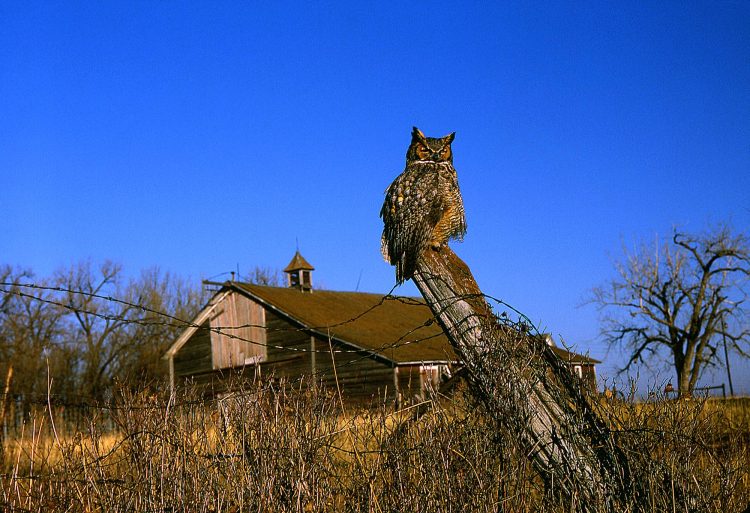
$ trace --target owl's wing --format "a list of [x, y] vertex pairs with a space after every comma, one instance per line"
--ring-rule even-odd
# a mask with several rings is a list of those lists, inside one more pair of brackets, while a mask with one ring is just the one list
[[381, 251], [385, 259], [396, 267], [397, 282], [400, 283], [412, 276], [420, 253], [429, 244], [432, 230], [439, 219], [445, 207], [438, 191], [436, 173], [421, 171], [406, 170], [391, 185], [386, 192], [386, 198], [380, 213], [385, 225], [381, 241]]

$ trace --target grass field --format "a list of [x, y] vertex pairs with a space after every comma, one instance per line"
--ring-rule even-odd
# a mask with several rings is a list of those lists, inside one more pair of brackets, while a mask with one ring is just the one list
[[[175, 394], [127, 393], [107, 408], [91, 408], [90, 418], [75, 429], [58, 423], [44, 410], [28, 420], [22, 435], [4, 440], [0, 473], [0, 506], [4, 511], [157, 512], [180, 511], [203, 512], [308, 512], [312, 511], [407, 512], [536, 512], [569, 511], [548, 498], [538, 476], [506, 435], [493, 427], [480, 408], [461, 394], [432, 402], [428, 412], [416, 418], [417, 407], [396, 411], [389, 407], [355, 408], [343, 405], [336, 395], [309, 386], [282, 390], [250, 385], [219, 400], [204, 400], [196, 389]], [[750, 501], [750, 398], [681, 401], [599, 401], [599, 406], [617, 434], [621, 447], [633, 454], [634, 465], [644, 466], [638, 475], [657, 481], [669, 478], [698, 498], [700, 511], [741, 512]], [[684, 511], [679, 498], [674, 497], [668, 511]], [[651, 466], [670, 469], [668, 477], [651, 470]], [[114, 429], [101, 429], [105, 416]], [[652, 511], [665, 511], [663, 503]]]

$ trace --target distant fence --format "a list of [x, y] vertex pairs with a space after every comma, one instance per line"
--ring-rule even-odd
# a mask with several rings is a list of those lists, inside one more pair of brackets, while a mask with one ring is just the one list
[[[0, 394], [0, 440], [16, 439], [29, 436], [32, 432], [36, 435], [52, 435], [53, 426], [59, 435], [87, 431], [93, 424], [98, 432], [107, 433], [117, 429], [113, 414], [117, 408], [128, 407], [110, 402], [93, 401], [84, 399], [78, 401], [58, 396], [39, 396], [29, 397], [24, 395], [10, 394], [6, 397]], [[727, 397], [725, 384], [711, 386], [697, 387], [693, 390], [696, 396], [710, 396]]]
[[114, 430], [115, 426], [111, 414], [111, 407], [106, 405], [87, 402], [75, 402], [55, 396], [48, 397], [31, 397], [11, 394], [0, 403], [0, 407], [4, 404], [4, 411], [0, 412], [0, 433], [4, 440], [28, 436], [32, 433], [39, 434], [52, 434], [53, 427], [59, 434], [63, 434], [84, 431], [95, 421], [96, 429], [101, 432], [109, 432]]
[[712, 390], [721, 390], [721, 394], [723, 398], [726, 398], [726, 389], [725, 384], [721, 384], [721, 385], [697, 387], [693, 390], [696, 395], [700, 392], [706, 392], [709, 396], [713, 395]]
[[[713, 392], [721, 390], [721, 397], [726, 400], [726, 388], [725, 384], [716, 385], [699, 387], [693, 388], [693, 395], [697, 397], [706, 397], [719, 396]], [[669, 398], [677, 396], [677, 390], [673, 388], [672, 384], [669, 382], [664, 391], [665, 397]], [[648, 397], [652, 397], [656, 395], [655, 393], [650, 393]]]

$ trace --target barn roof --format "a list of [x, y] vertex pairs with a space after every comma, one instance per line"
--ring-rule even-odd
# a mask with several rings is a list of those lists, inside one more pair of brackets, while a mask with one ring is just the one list
[[552, 347], [552, 351], [556, 353], [562, 360], [571, 363], [594, 364], [600, 364], [601, 361], [591, 358], [587, 356], [576, 353], [557, 347]]
[[366, 350], [373, 351], [396, 363], [428, 361], [457, 361], [456, 356], [441, 329], [434, 320], [428, 307], [421, 301], [415, 299], [386, 297], [380, 294], [316, 290], [312, 293], [301, 291], [297, 289], [262, 286], [233, 282], [236, 288], [307, 328]]
[[[431, 312], [421, 299], [386, 296], [381, 294], [316, 290], [312, 293], [304, 292], [294, 288], [280, 288], [232, 282], [231, 286], [307, 328], [366, 350], [370, 350], [396, 363], [431, 361], [456, 361], [457, 357]], [[600, 363], [596, 360], [556, 347], [552, 348], [563, 360], [579, 363]]]

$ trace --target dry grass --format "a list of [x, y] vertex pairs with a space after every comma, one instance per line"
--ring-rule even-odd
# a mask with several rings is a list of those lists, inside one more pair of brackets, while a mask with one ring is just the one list
[[[345, 405], [332, 393], [305, 384], [281, 389], [265, 385], [244, 385], [219, 400], [205, 400], [198, 389], [176, 393], [124, 393], [108, 412], [116, 425], [115, 432], [99, 430], [104, 409], [92, 409], [91, 422], [71, 433], [42, 415], [30, 419], [21, 438], [4, 441], [0, 472], [0, 508], [6, 511], [125, 512], [187, 511], [196, 512], [334, 512], [431, 512], [442, 511], [493, 512], [568, 511], [549, 499], [527, 461], [488, 420], [480, 407], [459, 393], [449, 400], [436, 400], [429, 412], [415, 420], [416, 407], [396, 412], [383, 405], [357, 409]], [[663, 489], [662, 479], [674, 480], [700, 497], [699, 511], [742, 511], [750, 499], [750, 399], [673, 402], [602, 401], [600, 405], [641, 476]], [[674, 497], [668, 511], [682, 511], [679, 497]], [[666, 463], [670, 476], [655, 473]], [[665, 511], [665, 504], [655, 505], [653, 511]]]
[[[655, 486], [660, 481], [667, 481], [667, 489], [680, 489], [699, 502], [698, 511], [744, 511], [750, 500], [750, 398], [677, 400], [659, 399], [643, 403], [632, 401], [610, 401], [603, 405], [602, 411], [616, 430], [620, 445], [631, 454], [630, 460], [639, 476], [647, 476]], [[680, 497], [675, 497], [674, 501], [679, 511]]]

